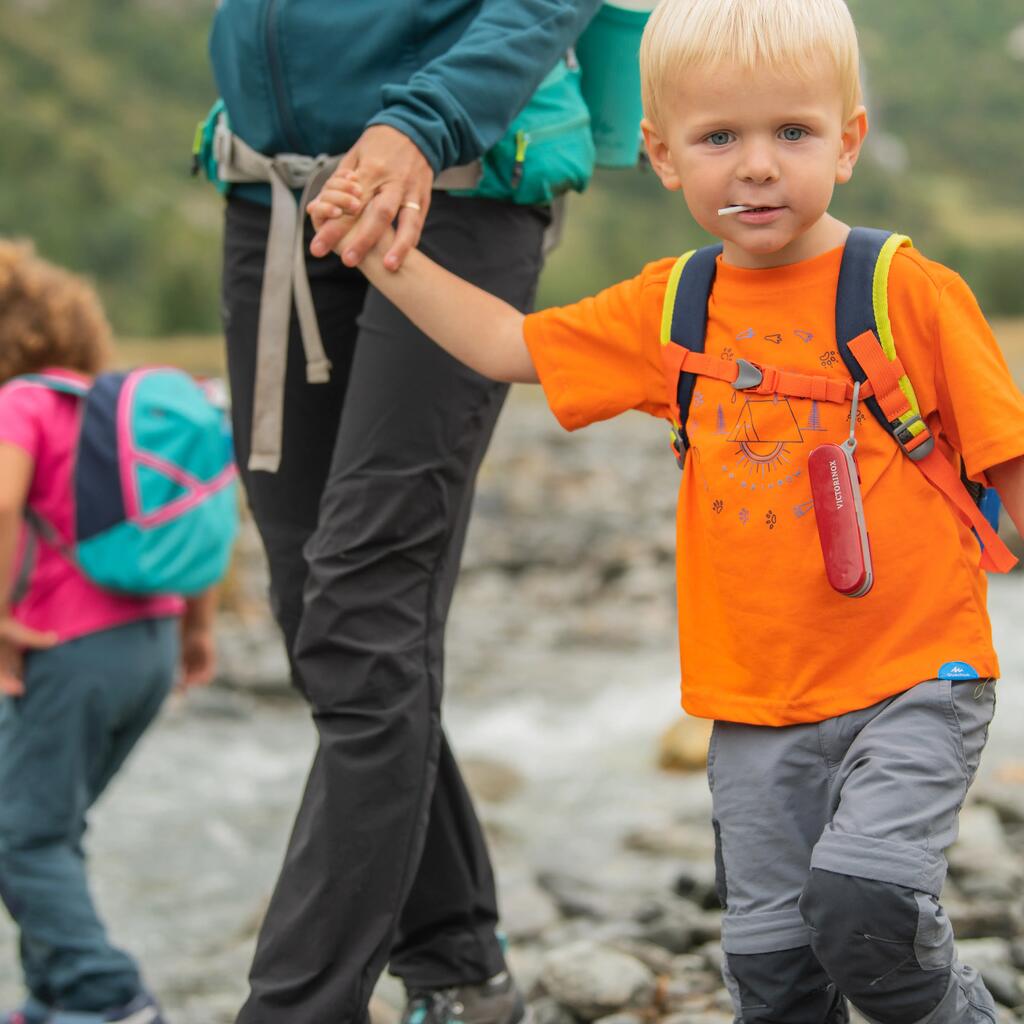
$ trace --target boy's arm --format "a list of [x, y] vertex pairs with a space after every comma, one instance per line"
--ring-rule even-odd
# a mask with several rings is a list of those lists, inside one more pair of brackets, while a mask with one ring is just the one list
[[0, 692], [9, 696], [19, 696], [25, 692], [21, 677], [22, 651], [26, 649], [41, 649], [55, 645], [57, 638], [55, 634], [38, 632], [15, 621], [10, 614], [10, 601], [23, 511], [33, 472], [33, 460], [27, 452], [13, 444], [0, 442]]
[[1024, 538], [1024, 455], [987, 469], [986, 475], [996, 490], [1020, 536]]
[[[388, 253], [396, 232], [389, 227], [358, 266], [371, 283], [421, 330], [453, 356], [487, 378], [512, 383], [535, 383], [539, 380], [525, 341], [523, 330], [524, 315], [510, 305], [442, 268], [419, 251], [413, 251], [401, 265]], [[325, 255], [320, 229], [339, 223], [351, 229], [356, 213], [361, 222], [374, 198], [362, 203], [362, 188], [356, 175], [338, 168], [315, 199], [306, 208], [317, 234], [310, 249], [317, 255]], [[337, 255], [348, 254], [348, 233], [335, 246]], [[358, 261], [345, 259], [350, 266]]]
[[453, 356], [482, 375], [494, 380], [512, 383], [538, 383], [538, 376], [525, 341], [523, 329], [524, 315], [509, 304], [443, 269], [418, 250], [412, 251], [398, 270], [386, 270], [383, 259], [391, 238], [386, 234], [359, 266], [370, 282], [420, 329]]

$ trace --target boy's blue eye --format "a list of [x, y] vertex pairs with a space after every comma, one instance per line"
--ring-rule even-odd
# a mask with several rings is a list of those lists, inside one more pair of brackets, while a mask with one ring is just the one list
[[781, 135], [785, 141], [796, 142], [801, 140], [807, 133], [805, 129], [794, 126], [788, 126], [782, 130]]
[[732, 133], [725, 131], [719, 131], [709, 135], [706, 140], [714, 146], [723, 146], [732, 141]]

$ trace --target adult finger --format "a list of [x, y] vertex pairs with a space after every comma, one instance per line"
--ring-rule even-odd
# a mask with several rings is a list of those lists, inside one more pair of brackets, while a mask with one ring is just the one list
[[428, 198], [421, 201], [409, 200], [404, 201], [399, 209], [396, 235], [389, 252], [385, 255], [384, 266], [394, 272], [400, 268], [410, 250], [417, 246], [421, 236], [430, 202]]
[[339, 244], [353, 229], [353, 221], [351, 217], [343, 216], [339, 217], [329, 217], [320, 223], [309, 247], [311, 254], [316, 257], [322, 257], [337, 249]]
[[347, 266], [356, 267], [380, 239], [382, 235], [390, 229], [399, 211], [403, 190], [396, 184], [390, 184], [381, 189], [366, 206], [363, 213], [350, 232], [345, 237], [341, 258]]

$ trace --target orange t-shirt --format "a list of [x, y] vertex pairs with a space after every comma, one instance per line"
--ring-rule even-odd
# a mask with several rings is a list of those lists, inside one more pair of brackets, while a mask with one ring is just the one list
[[[683, 708], [697, 716], [772, 726], [817, 721], [870, 705], [937, 674], [943, 662], [966, 661], [984, 678], [997, 675], [977, 539], [865, 408], [858, 416], [857, 453], [876, 582], [867, 596], [852, 600], [833, 591], [826, 579], [806, 471], [808, 453], [821, 442], [841, 443], [849, 434], [850, 405], [738, 393], [729, 383], [698, 377], [687, 422], [689, 450], [677, 500], [677, 565]], [[893, 260], [889, 284], [890, 312], [897, 349], [940, 450], [952, 460], [961, 455], [971, 476], [1024, 453], [1024, 400], [968, 287], [955, 273], [905, 248]], [[571, 306], [546, 310], [526, 317], [525, 336], [549, 404], [563, 426], [571, 430], [634, 408], [668, 419], [668, 392], [660, 357], [660, 319], [673, 259], [649, 264], [639, 276]], [[740, 269], [721, 260], [708, 309], [707, 352], [805, 373], [851, 379], [836, 351], [835, 302], [842, 248], [798, 264], [765, 270]]]

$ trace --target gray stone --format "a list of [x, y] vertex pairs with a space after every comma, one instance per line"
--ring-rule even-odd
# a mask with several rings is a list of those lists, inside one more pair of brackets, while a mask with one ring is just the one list
[[510, 880], [502, 886], [501, 906], [502, 910], [502, 929], [512, 942], [521, 942], [536, 938], [560, 920], [558, 909], [551, 897], [531, 880], [521, 878]]
[[645, 1024], [645, 1018], [641, 1015], [637, 1013], [626, 1013], [620, 1012], [599, 1018], [593, 1024]]
[[1024, 824], [1024, 788], [1018, 783], [1011, 783], [987, 780], [979, 785], [971, 792], [976, 803], [990, 807], [996, 812], [1003, 824]]
[[688, 902], [678, 901], [673, 904], [665, 906], [661, 914], [643, 926], [641, 934], [647, 941], [660, 946], [674, 954], [686, 953], [694, 948], [719, 937], [721, 933], [720, 913], [698, 912]]
[[635, 958], [645, 965], [656, 974], [661, 975], [671, 974], [673, 967], [673, 956], [661, 946], [641, 939], [622, 938], [608, 942], [613, 948]]
[[506, 951], [505, 955], [508, 968], [524, 998], [530, 1001], [544, 994], [539, 983], [542, 960], [542, 952], [533, 945], [520, 945], [512, 944]]
[[520, 792], [525, 784], [522, 774], [505, 762], [477, 756], [460, 759], [460, 765], [464, 779], [474, 796], [483, 801], [498, 803], [505, 802]]
[[958, 949], [961, 960], [978, 970], [994, 999], [1004, 1006], [1015, 1007], [1024, 1003], [1024, 989], [1013, 966], [1010, 946], [1006, 942], [996, 939], [972, 939], [958, 942]]
[[1020, 904], [1005, 901], [983, 900], [966, 901], [962, 898], [949, 899], [944, 897], [943, 904], [958, 939], [1002, 938], [1011, 939], [1024, 932]]
[[692, 901], [705, 910], [720, 910], [720, 901], [716, 887], [715, 870], [713, 853], [709, 852], [709, 855], [702, 859], [689, 861], [682, 865], [673, 890], [680, 896]]
[[607, 885], [602, 886], [567, 871], [546, 871], [539, 874], [537, 881], [553, 900], [561, 913], [567, 917], [584, 917], [594, 919], [625, 918], [632, 916], [639, 901], [635, 893], [627, 893], [610, 889]]
[[530, 1001], [530, 1006], [533, 1012], [534, 1019], [533, 1024], [579, 1024], [577, 1018], [566, 1008], [550, 996], [542, 996]]
[[1024, 879], [1024, 867], [1007, 842], [1004, 830], [996, 811], [988, 806], [976, 804], [964, 808], [960, 815], [959, 839], [947, 852], [950, 869], [964, 895], [972, 899], [986, 899], [1000, 901], [1011, 901], [1019, 897]]
[[541, 974], [541, 981], [548, 994], [584, 1020], [591, 1021], [622, 1009], [647, 1007], [652, 1003], [656, 990], [654, 974], [634, 957], [588, 942], [580, 942], [551, 952], [545, 956]]
[[722, 971], [724, 959], [724, 955], [720, 942], [707, 942], [697, 951], [703, 957], [707, 967], [715, 973], [720, 975]]
[[660, 1019], [659, 1024], [732, 1024], [734, 1018], [732, 1013], [710, 1010], [692, 1011], [689, 1010], [670, 1014]]

